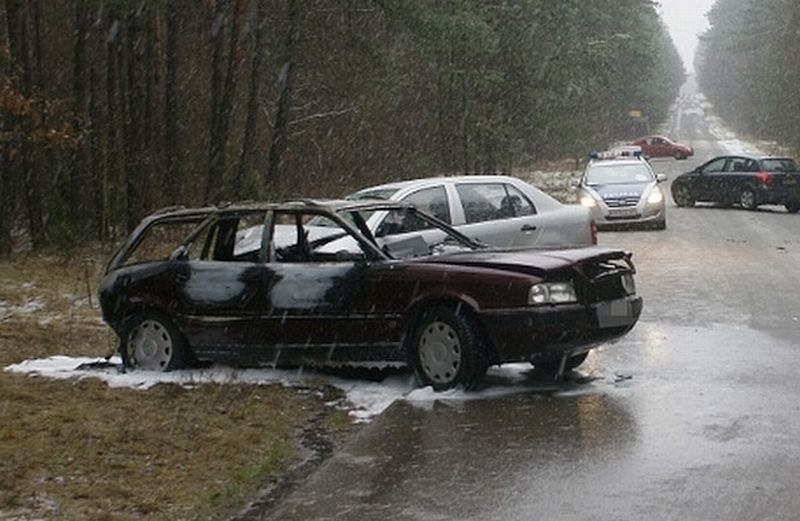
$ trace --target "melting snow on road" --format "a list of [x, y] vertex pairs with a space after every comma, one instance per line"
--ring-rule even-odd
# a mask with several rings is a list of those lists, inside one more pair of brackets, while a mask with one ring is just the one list
[[[513, 394], [537, 392], [555, 392], [567, 394], [574, 392], [574, 384], [555, 383], [534, 372], [530, 364], [511, 364], [490, 368], [486, 378], [486, 386], [478, 392], [466, 392], [460, 388], [444, 392], [434, 392], [431, 387], [418, 388], [412, 373], [393, 374], [380, 381], [344, 378], [311, 370], [257, 369], [240, 369], [217, 365], [202, 369], [183, 370], [164, 373], [145, 371], [120, 372], [121, 360], [116, 356], [106, 362], [102, 359], [61, 356], [54, 356], [49, 358], [29, 360], [6, 367], [6, 371], [42, 376], [59, 379], [98, 377], [112, 387], [123, 387], [144, 390], [161, 383], [170, 383], [191, 387], [206, 383], [225, 384], [249, 384], [254, 385], [279, 384], [291, 387], [304, 387], [312, 383], [326, 383], [342, 390], [351, 404], [350, 414], [358, 421], [366, 421], [382, 412], [397, 400], [405, 399], [417, 406], [425, 408], [430, 407], [437, 401], [460, 401], [490, 398]], [[583, 378], [583, 384], [595, 378]]]

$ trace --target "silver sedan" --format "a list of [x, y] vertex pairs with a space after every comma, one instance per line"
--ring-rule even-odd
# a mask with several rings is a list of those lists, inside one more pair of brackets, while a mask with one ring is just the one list
[[[437, 177], [390, 183], [363, 189], [351, 195], [350, 199], [381, 199], [407, 202], [451, 225], [469, 237], [497, 247], [559, 247], [596, 245], [596, 226], [588, 209], [579, 205], [565, 205], [533, 186], [515, 177], [498, 175], [469, 176]], [[367, 225], [377, 238], [404, 234], [412, 231], [407, 223], [393, 223], [385, 215], [377, 213], [367, 219]]]

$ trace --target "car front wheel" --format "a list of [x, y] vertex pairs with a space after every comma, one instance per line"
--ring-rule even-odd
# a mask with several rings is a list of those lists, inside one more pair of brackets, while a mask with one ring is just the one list
[[148, 311], [136, 315], [127, 325], [121, 339], [120, 351], [125, 367], [156, 371], [168, 371], [185, 367], [187, 358], [187, 349], [185, 341], [177, 327], [165, 316], [161, 313]]
[[756, 194], [751, 188], [745, 188], [740, 191], [739, 198], [739, 203], [742, 208], [748, 210], [752, 210], [757, 207], [756, 200]]
[[684, 184], [674, 184], [671, 188], [672, 197], [678, 207], [689, 207], [694, 206], [695, 200], [689, 188]]
[[449, 389], [462, 384], [466, 390], [473, 390], [480, 385], [488, 367], [487, 355], [479, 333], [473, 319], [463, 312], [440, 304], [425, 310], [420, 316], [414, 329], [409, 351], [411, 364], [414, 368], [418, 378], [423, 385], [430, 385], [437, 391]]
[[800, 202], [793, 202], [789, 203], [786, 203], [785, 206], [786, 210], [790, 213], [794, 214], [800, 212]]

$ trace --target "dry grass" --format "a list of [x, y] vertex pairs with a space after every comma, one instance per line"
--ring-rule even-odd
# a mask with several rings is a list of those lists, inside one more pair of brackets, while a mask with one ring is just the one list
[[[329, 417], [321, 425], [346, 430], [349, 423], [338, 417], [343, 414], [324, 407], [321, 396], [335, 391], [313, 392], [276, 386], [258, 386], [205, 384], [189, 389], [174, 385], [159, 385], [147, 391], [110, 388], [95, 379], [57, 381], [0, 371], [0, 519], [60, 518], [69, 519], [225, 519], [263, 484], [281, 475], [296, 460], [298, 428], [321, 415]], [[0, 367], [27, 359], [63, 354], [77, 356], [104, 356], [114, 349], [116, 337], [100, 320], [95, 295], [89, 296], [99, 283], [105, 252], [94, 250], [68, 256], [22, 256], [0, 259]]]

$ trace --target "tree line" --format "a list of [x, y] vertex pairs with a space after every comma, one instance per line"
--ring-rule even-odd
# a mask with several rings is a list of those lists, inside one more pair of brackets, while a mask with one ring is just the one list
[[702, 36], [695, 62], [700, 87], [714, 105], [719, 115], [739, 130], [761, 138], [773, 140], [800, 150], [800, 127], [797, 123], [797, 114], [800, 109], [800, 55], [796, 51], [800, 21], [800, 4], [794, 0], [717, 0], [708, 14], [710, 27]]
[[458, 172], [505, 171], [542, 159], [581, 156], [629, 133], [633, 109], [642, 112], [652, 124], [663, 119], [683, 80], [683, 66], [652, 1], [544, 0], [99, 0], [1, 0], [0, 15], [0, 253], [23, 239], [37, 247], [119, 237], [155, 208], [173, 204], [195, 205], [230, 200], [342, 195], [358, 187], [387, 180]]

